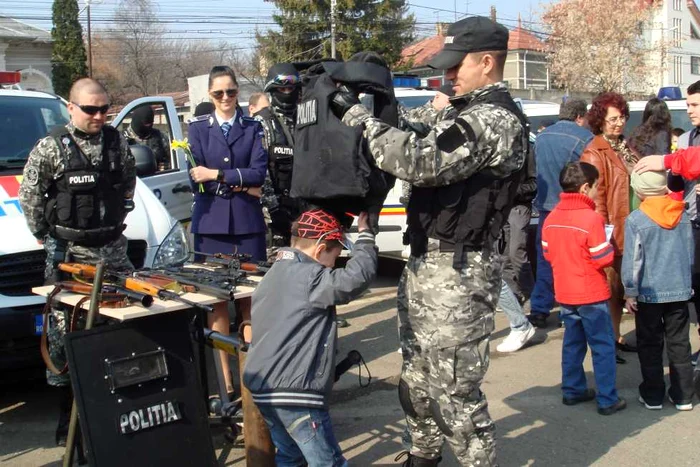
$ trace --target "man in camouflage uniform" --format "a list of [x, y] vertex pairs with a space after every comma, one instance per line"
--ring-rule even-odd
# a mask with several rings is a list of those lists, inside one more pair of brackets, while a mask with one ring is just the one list
[[[57, 262], [67, 260], [95, 265], [101, 258], [112, 269], [132, 269], [127, 254], [127, 240], [121, 233], [124, 228], [123, 220], [131, 205], [136, 181], [135, 162], [125, 139], [112, 127], [105, 127], [108, 97], [103, 87], [92, 79], [85, 78], [77, 81], [71, 89], [68, 110], [72, 119], [65, 127], [53, 131], [52, 135], [40, 140], [29, 155], [19, 193], [19, 201], [31, 232], [44, 247], [47, 254], [45, 274], [48, 284], [55, 279]], [[71, 314], [56, 304], [49, 319], [48, 342], [49, 354], [54, 365], [59, 369], [65, 368], [66, 360], [63, 338]], [[61, 407], [56, 437], [57, 444], [64, 445], [71, 405], [70, 380], [68, 373], [56, 374], [47, 370], [47, 380], [49, 385], [61, 388]], [[85, 202], [90, 203], [98, 198], [96, 209], [90, 212], [90, 223], [84, 223], [85, 229], [67, 227], [84, 213]], [[57, 200], [66, 198], [72, 189], [89, 198], [73, 198], [67, 203]], [[94, 187], [78, 184], [95, 177]], [[109, 190], [118, 185], [118, 191], [106, 191], [105, 185]], [[74, 171], [81, 163], [84, 170]], [[123, 196], [115, 200], [116, 196], [102, 196], [106, 194]], [[82, 234], [86, 240], [77, 240]], [[93, 198], [93, 192], [97, 193], [97, 198]]]
[[489, 364], [489, 337], [494, 328], [494, 314], [501, 283], [500, 263], [493, 246], [508, 215], [520, 180], [527, 146], [526, 119], [511, 98], [502, 82], [508, 39], [508, 29], [484, 17], [471, 17], [453, 24], [448, 30], [443, 51], [433, 59], [429, 66], [446, 70], [446, 78], [452, 81], [456, 96], [449, 100], [456, 112], [428, 112], [422, 122], [431, 129], [424, 137], [392, 128], [373, 118], [352, 93], [341, 90], [333, 97], [336, 111], [347, 125], [362, 125], [373, 157], [380, 168], [413, 185], [408, 211], [411, 254], [399, 285], [398, 304], [402, 350], [404, 361], [399, 389], [400, 400], [405, 412], [413, 443], [405, 466], [435, 466], [440, 460], [443, 441], [447, 439], [461, 464], [465, 466], [496, 466], [494, 425], [487, 410], [487, 402], [480, 386]]
[[170, 143], [168, 137], [161, 131], [153, 127], [154, 121], [154, 112], [152, 108], [148, 103], [139, 107], [133, 111], [130, 124], [124, 132], [124, 135], [129, 145], [140, 144], [147, 146], [151, 149], [156, 160], [159, 171], [168, 170], [171, 168], [171, 158]]

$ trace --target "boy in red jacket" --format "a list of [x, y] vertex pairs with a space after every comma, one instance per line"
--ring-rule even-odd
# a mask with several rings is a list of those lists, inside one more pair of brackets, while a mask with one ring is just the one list
[[[560, 201], [546, 219], [542, 233], [542, 246], [545, 259], [551, 263], [553, 272], [555, 297], [561, 308], [560, 315], [565, 327], [562, 355], [562, 381], [563, 403], [570, 406], [597, 398], [598, 412], [602, 415], [610, 415], [626, 407], [626, 401], [619, 397], [616, 388], [616, 365], [615, 342], [608, 305], [608, 300], [611, 295], [603, 269], [612, 264], [614, 255], [612, 246], [606, 237], [604, 220], [595, 210], [594, 197], [599, 173], [593, 165], [582, 162], [573, 162], [566, 165], [560, 175], [560, 184], [563, 190]], [[591, 349], [597, 392], [587, 386], [583, 363], [587, 350], [587, 342]]]

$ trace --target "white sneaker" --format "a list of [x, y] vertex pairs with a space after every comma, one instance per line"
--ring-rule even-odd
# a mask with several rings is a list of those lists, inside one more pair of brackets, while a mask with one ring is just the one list
[[638, 399], [638, 401], [648, 409], [651, 410], [660, 410], [664, 407], [663, 406], [662, 404], [656, 405], [651, 405], [647, 403], [641, 395], [640, 395]]
[[527, 329], [523, 331], [511, 331], [509, 335], [505, 338], [503, 342], [497, 346], [496, 351], [504, 353], [514, 352], [520, 349], [535, 336], [535, 328], [530, 324]]
[[674, 401], [673, 400], [669, 394], [669, 401], [674, 404], [677, 410], [682, 411], [691, 411], [693, 410], [693, 406], [692, 402], [690, 403], [679, 404]]

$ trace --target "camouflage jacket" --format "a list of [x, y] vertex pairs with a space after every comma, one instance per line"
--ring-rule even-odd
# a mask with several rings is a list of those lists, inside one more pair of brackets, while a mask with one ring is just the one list
[[[430, 129], [427, 135], [421, 139], [415, 132], [408, 132], [393, 128], [373, 117], [365, 107], [359, 104], [352, 107], [343, 118], [344, 123], [353, 126], [363, 124], [371, 153], [378, 167], [415, 186], [443, 186], [466, 180], [478, 171], [489, 170], [496, 177], [504, 177], [521, 168], [524, 162], [524, 151], [516, 150], [520, 147], [522, 127], [517, 117], [509, 111], [493, 104], [484, 103], [467, 108], [470, 101], [475, 98], [505, 87], [504, 83], [497, 83], [476, 90], [468, 94], [449, 99], [455, 111], [443, 111], [436, 114], [426, 111], [423, 122]], [[455, 147], [455, 141], [461, 143]]]
[[[44, 210], [47, 195], [55, 180], [59, 179], [64, 174], [65, 164], [60, 149], [55, 139], [49, 136], [40, 140], [32, 150], [25, 166], [19, 192], [19, 202], [30, 230], [35, 237], [42, 238], [48, 231], [49, 226], [46, 221]], [[74, 127], [70, 122], [66, 127], [85, 156], [89, 158], [93, 166], [100, 166], [102, 159], [102, 145], [103, 139], [102, 132], [94, 136], [89, 136]], [[124, 138], [120, 137], [121, 157], [125, 187], [125, 192], [127, 199], [133, 197], [136, 181], [135, 161]]]
[[143, 139], [134, 132], [130, 125], [124, 132], [124, 136], [129, 144], [141, 144], [150, 148], [159, 166], [161, 166], [160, 170], [166, 170], [170, 169], [171, 163], [170, 142], [168, 138], [164, 133], [157, 129], [153, 128], [150, 135]]

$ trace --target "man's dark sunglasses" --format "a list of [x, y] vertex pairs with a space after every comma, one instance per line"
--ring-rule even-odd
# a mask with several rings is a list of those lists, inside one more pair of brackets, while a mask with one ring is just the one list
[[110, 107], [110, 103], [103, 106], [83, 105], [78, 104], [73, 102], [73, 104], [77, 107], [83, 112], [89, 115], [95, 115], [98, 113], [104, 114], [105, 116]]
[[238, 94], [238, 89], [227, 89], [225, 90], [221, 90], [211, 91], [211, 94], [214, 99], [219, 100], [223, 98], [224, 94], [224, 93], [230, 98], [236, 97]]

